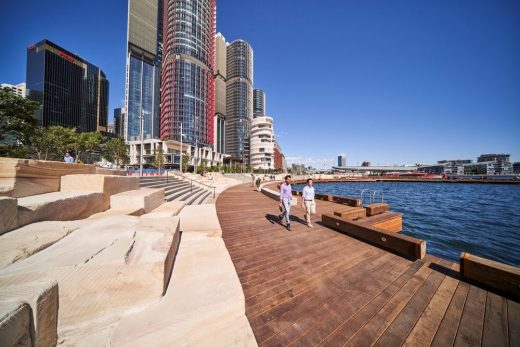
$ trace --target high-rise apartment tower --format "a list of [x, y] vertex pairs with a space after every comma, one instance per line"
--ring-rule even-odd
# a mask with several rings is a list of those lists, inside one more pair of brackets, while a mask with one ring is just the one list
[[258, 89], [254, 89], [253, 94], [253, 116], [256, 117], [261, 116], [265, 116], [265, 103], [266, 103], [264, 90]]
[[197, 145], [213, 145], [214, 139], [214, 130], [215, 96], [214, 83], [216, 0], [164, 0], [163, 37], [161, 95], [161, 125], [160, 134], [162, 139], [171, 139], [185, 142]]
[[230, 154], [232, 158], [242, 160], [247, 163], [249, 154], [246, 149], [249, 147], [249, 142], [251, 123], [253, 116], [253, 51], [250, 45], [246, 42], [242, 40], [237, 40], [228, 45], [227, 50], [227, 77], [226, 100], [226, 129], [225, 134], [226, 154]]

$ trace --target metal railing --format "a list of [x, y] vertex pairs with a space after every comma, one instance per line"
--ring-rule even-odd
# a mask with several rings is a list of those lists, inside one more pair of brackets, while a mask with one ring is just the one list
[[[213, 189], [213, 198], [217, 197], [216, 196], [216, 187], [212, 186], [187, 177], [180, 173], [173, 172], [173, 174], [178, 176], [182, 177], [183, 180], [186, 179], [190, 181], [190, 191], [193, 192], [193, 182], [195, 182], [197, 184], [204, 186], [208, 188]], [[167, 183], [168, 181], [168, 169], [167, 171]]]

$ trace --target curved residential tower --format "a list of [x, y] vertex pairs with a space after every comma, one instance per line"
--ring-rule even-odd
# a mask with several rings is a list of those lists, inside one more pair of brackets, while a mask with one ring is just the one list
[[266, 116], [257, 116], [252, 120], [250, 142], [250, 162], [253, 169], [274, 169], [274, 147], [275, 147], [273, 131], [273, 118]]
[[215, 14], [216, 0], [164, 0], [162, 69], [161, 80], [161, 138], [181, 141], [181, 127], [182, 129], [182, 141], [197, 145], [213, 145], [214, 127], [214, 81], [213, 70], [214, 66], [215, 28]]
[[251, 46], [246, 42], [242, 40], [237, 40], [228, 45], [227, 50], [227, 74], [226, 97], [226, 120], [225, 143], [226, 153], [231, 155], [232, 158], [248, 162], [248, 152], [251, 121], [253, 117], [253, 52]]

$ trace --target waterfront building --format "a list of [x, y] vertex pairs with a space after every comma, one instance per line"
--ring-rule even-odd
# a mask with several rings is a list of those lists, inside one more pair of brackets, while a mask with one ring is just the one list
[[473, 163], [472, 162], [472, 160], [468, 159], [458, 159], [454, 160], [442, 160], [437, 162], [437, 163], [442, 165], [444, 169], [442, 173], [449, 174], [459, 175], [463, 175], [464, 173], [464, 165]]
[[304, 174], [306, 172], [305, 165], [303, 164], [298, 164], [294, 163], [291, 165], [292, 173], [295, 174]]
[[114, 109], [114, 133], [119, 136], [125, 138], [126, 120], [127, 117], [126, 108], [123, 107]]
[[345, 154], [342, 154], [338, 155], [338, 167], [346, 167], [346, 156]]
[[287, 169], [285, 157], [281, 148], [279, 144], [275, 140], [274, 149], [274, 169], [278, 171], [283, 171], [284, 173]]
[[266, 103], [264, 90], [258, 89], [254, 89], [253, 92], [253, 115], [254, 117], [265, 116]]
[[35, 115], [42, 126], [61, 126], [87, 132], [98, 131], [106, 132], [108, 124], [108, 93], [109, 83], [104, 73], [101, 69], [67, 50], [48, 40], [43, 40], [33, 45], [30, 45], [27, 50], [26, 86], [28, 90], [27, 98], [38, 102], [40, 106]]
[[[164, 168], [175, 169], [180, 170], [181, 158], [181, 152], [183, 157], [188, 158], [187, 164], [189, 167], [200, 166], [206, 167], [217, 166], [223, 166], [224, 155], [213, 150], [211, 146], [197, 146], [187, 143], [171, 140], [149, 139], [144, 140], [143, 165], [153, 165], [156, 154], [161, 146], [164, 158]], [[127, 142], [129, 150], [129, 164], [136, 166], [140, 164], [141, 140], [132, 140]], [[189, 168], [183, 167], [184, 172]]]
[[510, 154], [482, 154], [477, 158], [477, 162], [484, 162], [495, 161], [506, 162], [510, 162]]
[[469, 175], [513, 175], [513, 164], [509, 162], [506, 162], [494, 160], [495, 161], [477, 161], [476, 163], [466, 164], [464, 166], [464, 174]]
[[250, 140], [250, 161], [252, 169], [262, 169], [266, 170], [270, 169], [274, 169], [274, 148], [275, 148], [273, 132], [273, 118], [266, 116], [258, 116], [252, 120]]
[[12, 91], [11, 92], [18, 96], [25, 98], [26, 96], [26, 83], [24, 82], [25, 83], [21, 83], [14, 85], [6, 83], [4, 83], [0, 84], [0, 87], [3, 88], [8, 88]]
[[215, 40], [215, 14], [216, 0], [164, 0], [163, 61], [162, 67], [161, 104], [161, 125], [160, 134], [162, 139], [166, 139], [185, 142], [198, 146], [213, 146], [214, 140], [215, 93], [214, 86]]
[[513, 173], [516, 174], [520, 174], [520, 162], [517, 162], [513, 163]]
[[249, 154], [247, 150], [253, 113], [253, 51], [250, 45], [246, 42], [242, 40], [236, 40], [227, 46], [227, 77], [226, 100], [226, 118], [225, 145], [226, 153], [230, 155], [235, 160], [240, 160], [247, 164]]
[[227, 50], [227, 44], [224, 37], [220, 32], [215, 37], [215, 65], [214, 69], [215, 103], [214, 130], [214, 150], [221, 153], [225, 153], [225, 135], [226, 113], [226, 92]]
[[141, 130], [141, 117], [143, 117], [143, 130], [144, 138], [158, 138], [160, 126], [160, 97], [161, 75], [162, 45], [162, 16], [163, 0], [128, 0], [128, 16], [126, 62], [125, 97], [125, 108], [127, 112], [127, 120], [124, 124], [125, 129], [122, 133], [127, 140], [140, 138]]

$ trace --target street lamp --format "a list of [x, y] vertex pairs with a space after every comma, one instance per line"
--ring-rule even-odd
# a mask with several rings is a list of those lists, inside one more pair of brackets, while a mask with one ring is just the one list
[[141, 127], [140, 132], [141, 145], [140, 158], [140, 175], [142, 178], [143, 174], [143, 161], [144, 141], [144, 110], [141, 110], [140, 119], [140, 123]]

